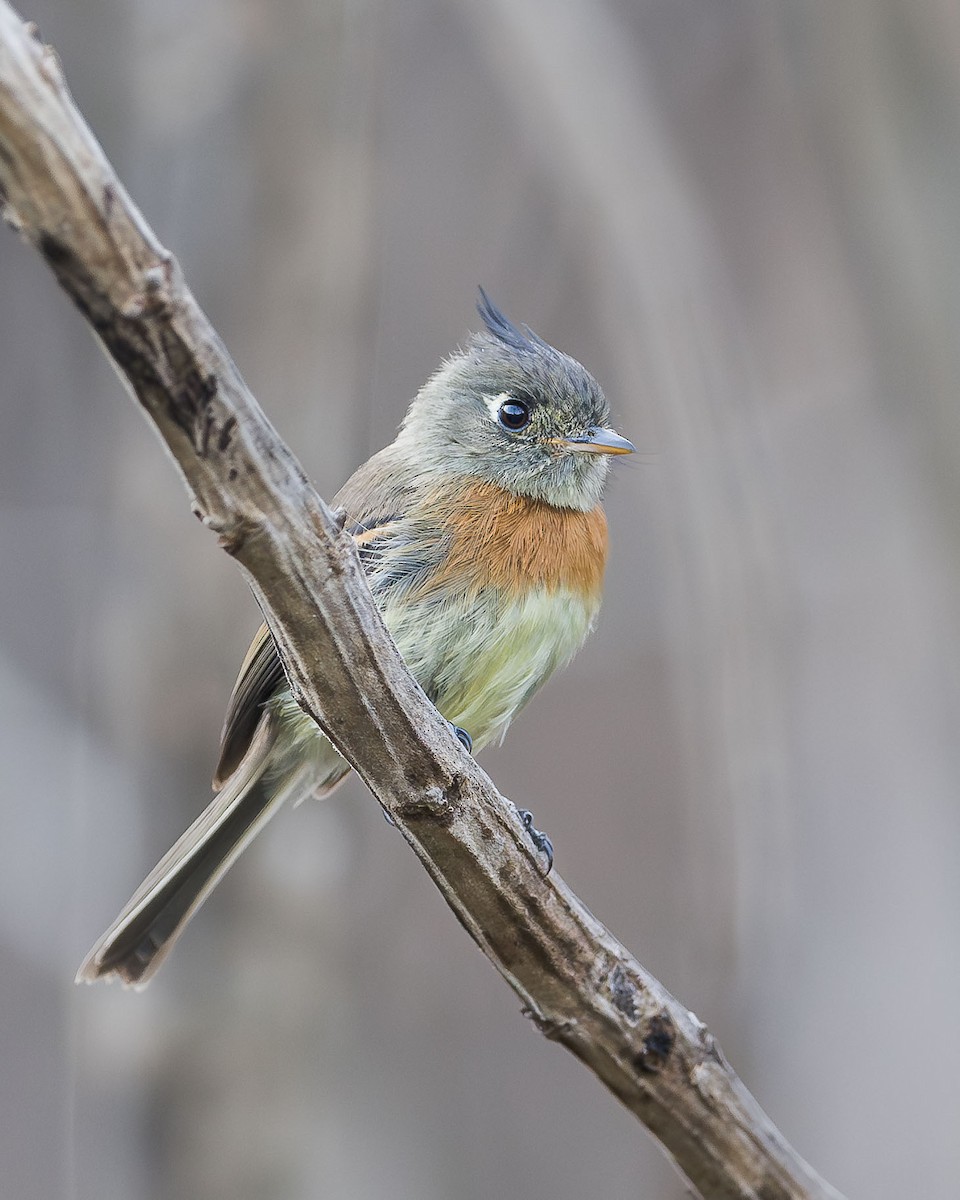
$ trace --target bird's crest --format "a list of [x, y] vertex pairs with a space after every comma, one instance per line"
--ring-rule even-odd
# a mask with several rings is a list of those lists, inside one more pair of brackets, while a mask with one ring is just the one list
[[509, 320], [492, 302], [483, 288], [479, 287], [480, 299], [477, 304], [477, 310], [490, 334], [509, 347], [520, 352], [540, 352], [554, 349], [526, 325], [518, 326]]

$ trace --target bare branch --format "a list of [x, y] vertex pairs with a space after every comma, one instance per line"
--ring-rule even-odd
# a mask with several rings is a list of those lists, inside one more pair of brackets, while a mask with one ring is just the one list
[[461, 922], [515, 991], [540, 1030], [575, 1053], [663, 1143], [704, 1197], [839, 1198], [789, 1147], [726, 1062], [706, 1028], [621, 946], [556, 875], [544, 879], [515, 810], [461, 747], [405, 668], [379, 617], [341, 517], [327, 509], [243, 383], [231, 359], [183, 281], [180, 269], [134, 207], [67, 93], [57, 57], [0, 1], [0, 199], [6, 219], [36, 248], [89, 322], [135, 399], [146, 412], [183, 475], [196, 513], [243, 568], [270, 623], [296, 695], [359, 772], [421, 860]]

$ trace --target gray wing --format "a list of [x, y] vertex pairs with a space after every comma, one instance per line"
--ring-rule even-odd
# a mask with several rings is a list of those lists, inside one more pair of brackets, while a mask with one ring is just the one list
[[249, 750], [263, 715], [264, 704], [285, 685], [285, 675], [272, 637], [265, 622], [259, 628], [246, 654], [231, 695], [221, 736], [220, 755], [213, 782], [214, 788], [220, 791], [235, 772]]
[[[392, 446], [369, 459], [348, 481], [332, 502], [347, 510], [346, 528], [355, 536], [362, 564], [368, 570], [378, 560], [381, 548], [409, 505], [413, 487], [405, 481], [405, 473], [392, 456]], [[218, 790], [225, 785], [247, 755], [264, 715], [264, 707], [276, 693], [286, 686], [284, 671], [268, 627], [262, 623], [249, 647], [230, 698], [221, 737], [220, 754], [213, 786]]]

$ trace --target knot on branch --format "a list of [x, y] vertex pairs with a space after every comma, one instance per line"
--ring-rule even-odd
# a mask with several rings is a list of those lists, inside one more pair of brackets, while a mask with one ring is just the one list
[[67, 92], [65, 76], [59, 55], [53, 46], [43, 40], [38, 24], [32, 20], [24, 23], [24, 31], [28, 36], [37, 56], [37, 62], [42, 76], [55, 88], [62, 92]]
[[218, 545], [234, 558], [238, 555], [247, 542], [251, 532], [250, 524], [241, 518], [231, 516], [227, 518], [213, 515], [205, 511], [198, 501], [194, 501], [191, 510], [194, 516], [208, 529], [217, 535]]
[[[120, 307], [121, 315], [132, 320], [139, 320], [145, 317], [163, 317], [169, 314], [172, 304], [173, 255], [167, 254], [143, 271], [142, 284]], [[116, 202], [116, 191], [109, 182], [103, 189], [103, 209], [105, 217], [109, 221]]]
[[622, 964], [617, 962], [609, 974], [606, 981], [611, 1000], [614, 1006], [631, 1024], [635, 1024], [639, 1017], [639, 999], [642, 988], [640, 982], [629, 975]]
[[652, 1016], [647, 1023], [643, 1039], [643, 1048], [635, 1057], [634, 1064], [639, 1071], [648, 1074], [659, 1074], [668, 1063], [676, 1042], [676, 1029], [670, 1014], [664, 1009]]
[[448, 825], [453, 821], [461, 802], [462, 781], [455, 775], [445, 787], [436, 783], [423, 786], [417, 792], [413, 799], [404, 801], [397, 809], [397, 815], [405, 820], [414, 821], [426, 820], [439, 824]]
[[575, 1018], [567, 1018], [556, 1016], [549, 1016], [529, 1003], [521, 1009], [522, 1015], [532, 1020], [539, 1032], [550, 1041], [566, 1041], [579, 1025]]

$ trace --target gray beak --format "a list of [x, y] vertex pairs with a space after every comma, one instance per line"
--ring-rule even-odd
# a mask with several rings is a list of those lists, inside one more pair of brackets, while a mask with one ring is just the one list
[[558, 439], [558, 444], [569, 451], [613, 455], [628, 454], [636, 452], [636, 447], [629, 441], [610, 429], [606, 428], [595, 427], [587, 431], [584, 436], [566, 439]]

